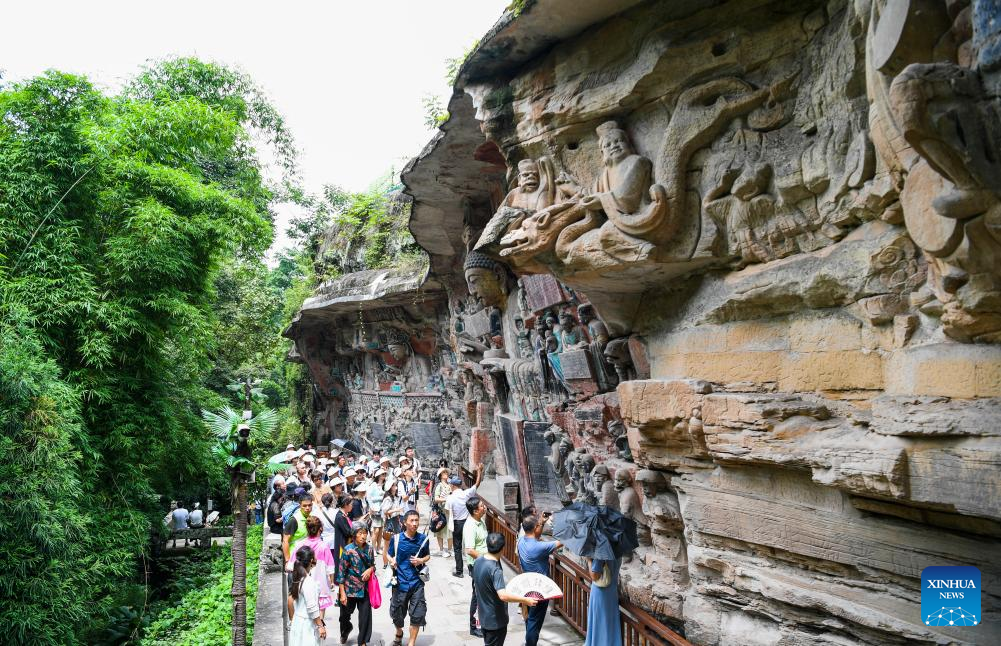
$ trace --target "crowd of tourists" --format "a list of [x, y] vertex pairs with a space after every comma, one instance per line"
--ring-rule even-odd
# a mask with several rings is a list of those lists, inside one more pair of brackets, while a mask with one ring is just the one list
[[[469, 610], [470, 632], [489, 645], [503, 645], [509, 621], [507, 603], [522, 603], [526, 621], [526, 646], [537, 645], [549, 602], [507, 593], [499, 557], [505, 542], [504, 535], [486, 531], [486, 505], [478, 493], [484, 468], [478, 465], [475, 482], [469, 486], [442, 461], [433, 471], [424, 471], [411, 446], [395, 459], [376, 450], [370, 457], [345, 451], [330, 458], [317, 458], [313, 452], [289, 446], [292, 461], [287, 474], [274, 476], [265, 517], [271, 533], [282, 535], [282, 550], [289, 579], [290, 646], [318, 646], [328, 635], [328, 622], [336, 605], [340, 643], [345, 643], [356, 629], [358, 646], [366, 646], [372, 639], [372, 611], [383, 605], [381, 584], [388, 588], [388, 607], [395, 630], [394, 646], [403, 646], [405, 624], [409, 621], [408, 646], [413, 646], [422, 627], [428, 622], [424, 585], [430, 576], [428, 564], [432, 557], [432, 536], [437, 544], [437, 557], [454, 559], [453, 577], [470, 576], [472, 589]], [[549, 556], [561, 546], [558, 541], [541, 541], [543, 527], [550, 516], [530, 507], [523, 511], [517, 550], [522, 571], [549, 575]], [[422, 532], [418, 503], [424, 495], [431, 510]], [[618, 632], [617, 613], [613, 624]]]

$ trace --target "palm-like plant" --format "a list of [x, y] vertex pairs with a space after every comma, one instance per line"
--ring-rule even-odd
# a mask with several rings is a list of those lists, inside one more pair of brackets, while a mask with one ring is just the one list
[[231, 475], [232, 499], [234, 522], [231, 550], [234, 571], [231, 593], [233, 600], [233, 646], [246, 646], [246, 542], [248, 521], [247, 516], [247, 479], [254, 471], [255, 465], [251, 457], [250, 443], [254, 437], [273, 433], [278, 424], [278, 414], [272, 409], [264, 409], [255, 416], [246, 417], [226, 405], [218, 412], [202, 410], [202, 416], [206, 425], [220, 441], [215, 451], [224, 459]]

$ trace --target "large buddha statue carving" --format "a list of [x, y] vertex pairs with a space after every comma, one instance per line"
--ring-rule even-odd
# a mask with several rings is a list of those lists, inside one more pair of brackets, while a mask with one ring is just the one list
[[434, 372], [430, 359], [426, 356], [415, 354], [405, 334], [400, 333], [392, 335], [387, 345], [387, 349], [398, 365], [392, 367], [396, 380], [402, 383], [406, 392], [422, 392], [428, 384]]
[[478, 300], [483, 306], [496, 307], [502, 306], [507, 293], [507, 281], [505, 269], [502, 265], [484, 254], [476, 251], [469, 251], [464, 262], [464, 272], [467, 286], [470, 296]]

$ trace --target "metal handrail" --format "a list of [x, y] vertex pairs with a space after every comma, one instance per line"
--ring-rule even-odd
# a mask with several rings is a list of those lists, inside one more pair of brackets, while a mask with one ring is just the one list
[[[572, 627], [582, 634], [586, 635], [591, 581], [589, 573], [577, 563], [563, 555], [555, 554], [550, 557], [552, 578], [563, 591], [564, 597], [555, 601], [555, 608]], [[619, 598], [620, 620], [624, 646], [659, 646], [665, 644], [676, 646], [693, 646], [690, 642], [641, 608], [626, 599]], [[487, 509], [488, 526], [493, 530], [505, 535], [505, 547], [501, 554], [501, 559], [517, 572], [521, 571], [516, 548], [518, 529], [493, 505], [481, 497]], [[472, 481], [472, 474], [463, 467], [462, 474], [468, 483]]]

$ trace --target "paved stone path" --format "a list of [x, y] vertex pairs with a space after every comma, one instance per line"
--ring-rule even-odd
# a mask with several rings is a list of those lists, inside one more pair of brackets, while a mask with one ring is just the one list
[[[450, 575], [454, 568], [454, 557], [447, 558], [435, 556], [430, 561], [432, 575], [425, 592], [428, 606], [427, 627], [418, 635], [417, 646], [465, 644], [482, 644], [483, 640], [470, 635], [468, 627], [468, 614], [471, 591], [469, 574], [460, 579]], [[560, 617], [549, 615], [546, 620], [540, 639], [540, 646], [566, 646], [583, 644], [583, 638]], [[388, 646], [396, 633], [388, 612], [388, 589], [384, 588], [384, 605], [373, 613], [373, 635], [371, 646]], [[525, 624], [516, 605], [510, 604], [509, 609], [511, 619], [506, 643], [511, 646], [518, 646], [524, 643]], [[338, 644], [337, 622], [336, 618], [326, 624], [333, 629], [328, 634], [327, 644]], [[380, 581], [384, 586], [389, 570], [379, 570]], [[356, 633], [347, 640], [349, 645], [357, 644]], [[505, 566], [506, 579], [512, 578], [515, 574]], [[409, 633], [409, 624], [404, 629], [406, 638]]]
[[[482, 644], [484, 640], [469, 635], [468, 612], [471, 592], [471, 581], [468, 574], [460, 579], [450, 575], [454, 568], [454, 557], [434, 556], [430, 562], [432, 577], [425, 589], [428, 608], [427, 625], [417, 638], [417, 646], [445, 646]], [[254, 635], [254, 646], [278, 646], [282, 645], [280, 575], [277, 571], [263, 574], [266, 579], [260, 587], [257, 608], [258, 617]], [[548, 615], [540, 639], [540, 646], [577, 646], [583, 644], [583, 638], [560, 617]], [[396, 632], [389, 615], [390, 589], [383, 587], [383, 606], [373, 612], [373, 636], [368, 646], [390, 646]], [[521, 646], [524, 642], [525, 625], [517, 605], [509, 604], [510, 619], [509, 630], [506, 642], [507, 646]], [[326, 646], [335, 646], [340, 643], [338, 624], [339, 608], [330, 608], [327, 613], [328, 638], [322, 643]], [[427, 522], [427, 498], [423, 497], [420, 506], [422, 531]], [[383, 586], [391, 575], [389, 570], [379, 569], [378, 575]], [[357, 631], [351, 635], [346, 643], [350, 646], [357, 646]], [[505, 578], [509, 580], [516, 574], [505, 565]], [[404, 645], [409, 634], [409, 623], [404, 628]], [[279, 541], [278, 537], [271, 535], [267, 542]], [[432, 536], [431, 545], [436, 552], [437, 544]], [[381, 555], [376, 559], [381, 568]], [[357, 627], [357, 614], [352, 622]], [[487, 483], [481, 489], [489, 490]]]

